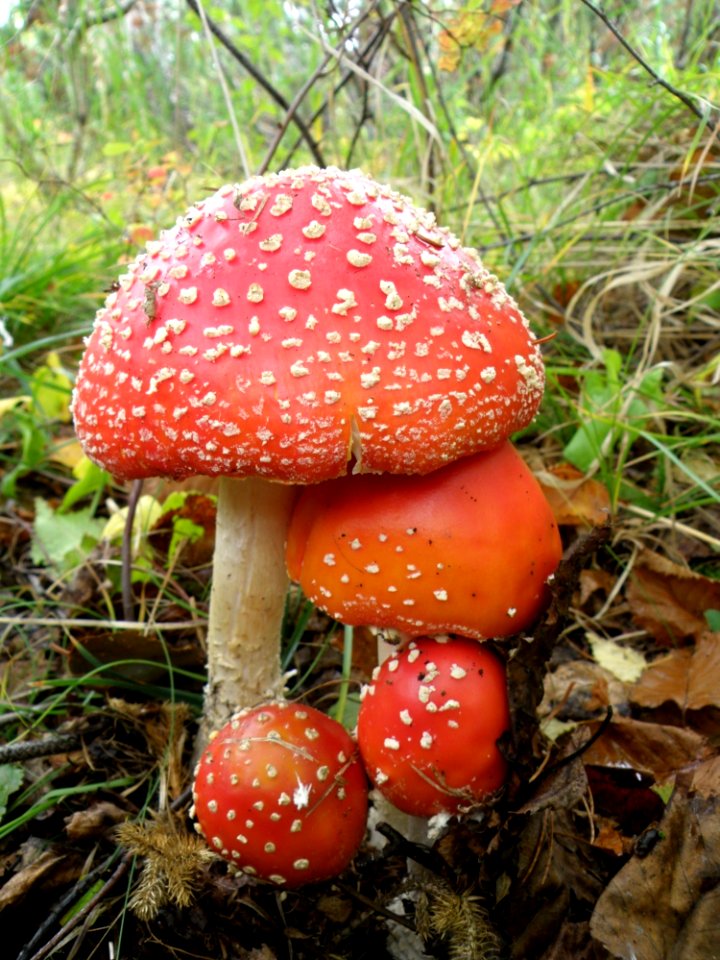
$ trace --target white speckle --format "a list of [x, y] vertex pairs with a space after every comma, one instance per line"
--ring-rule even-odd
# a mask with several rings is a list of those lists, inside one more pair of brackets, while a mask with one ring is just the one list
[[327, 566], [332, 566], [336, 565], [336, 560], [335, 555], [331, 553], [324, 554], [323, 561]]
[[439, 601], [447, 601], [448, 597], [447, 591], [443, 589], [433, 591], [435, 598]]
[[361, 549], [362, 545], [361, 541], [357, 538], [356, 538], [351, 541], [349, 545], [351, 549], [356, 550]]
[[434, 738], [430, 732], [424, 731], [421, 736], [420, 741], [420, 746], [424, 749], [430, 749], [432, 746]]
[[293, 197], [287, 194], [279, 193], [274, 199], [273, 205], [270, 208], [269, 212], [276, 217], [281, 216], [290, 210], [293, 205]]
[[283, 239], [282, 234], [276, 233], [259, 242], [259, 248], [265, 252], [273, 252], [277, 250], [281, 247]]
[[409, 727], [413, 722], [412, 717], [409, 710], [403, 709], [399, 714], [401, 722]]
[[454, 679], [462, 679], [467, 675], [467, 671], [459, 665], [455, 663], [453, 663], [450, 668], [450, 676]]
[[400, 742], [396, 738], [390, 737], [384, 738], [384, 744], [385, 748], [396, 751], [400, 749]]
[[378, 574], [380, 571], [380, 566], [376, 563], [367, 564], [364, 569], [367, 573], [374, 574]]
[[262, 302], [264, 298], [264, 292], [262, 286], [257, 283], [251, 283], [248, 289], [247, 296], [247, 300], [254, 303]]
[[312, 220], [308, 225], [302, 228], [302, 232], [305, 237], [309, 239], [317, 239], [322, 237], [326, 230], [326, 226], [320, 223], [316, 220]]
[[306, 270], [293, 269], [288, 275], [288, 281], [293, 288], [302, 290], [307, 289], [311, 286], [312, 281], [310, 272]]
[[312, 788], [312, 784], [304, 784], [296, 774], [297, 784], [298, 784], [293, 793], [293, 803], [298, 810], [308, 807], [310, 795]]
[[461, 340], [464, 345], [470, 349], [481, 350], [487, 353], [491, 353], [492, 349], [486, 336], [482, 333], [478, 331], [464, 330], [461, 336]]
[[360, 268], [367, 266], [371, 263], [373, 258], [370, 254], [353, 249], [352, 249], [347, 252], [346, 256], [349, 263], [353, 266]]
[[190, 287], [186, 288], [183, 288], [179, 291], [178, 298], [181, 302], [188, 305], [194, 303], [197, 299], [198, 294], [197, 287]]
[[290, 366], [290, 372], [292, 376], [298, 378], [303, 377], [309, 375], [310, 371], [301, 361], [297, 361]]
[[300, 871], [308, 869], [310, 865], [310, 861], [305, 858], [298, 858], [293, 863], [293, 868]]
[[512, 607], [507, 609], [507, 616], [511, 618], [515, 617], [517, 612], [517, 608]]

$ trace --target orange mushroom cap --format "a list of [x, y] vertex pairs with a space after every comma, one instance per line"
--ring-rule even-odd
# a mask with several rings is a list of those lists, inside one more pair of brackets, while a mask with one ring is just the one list
[[508, 768], [496, 742], [511, 727], [504, 665], [487, 647], [462, 637], [443, 642], [423, 637], [389, 658], [374, 671], [372, 683], [364, 688], [358, 719], [358, 740], [363, 762], [374, 785], [400, 810], [420, 817], [472, 807], [500, 788], [504, 782]]
[[244, 873], [284, 886], [293, 887], [334, 876], [347, 867], [363, 839], [367, 814], [367, 783], [356, 745], [344, 727], [315, 708], [283, 702], [272, 702], [239, 712], [213, 737], [197, 765], [193, 787], [194, 813], [199, 831], [218, 854], [238, 866]]
[[491, 451], [480, 453], [422, 477], [350, 476], [304, 489], [291, 516], [286, 552], [288, 572], [315, 604], [343, 623], [399, 629], [411, 635], [454, 633], [478, 639], [506, 636], [529, 627], [541, 612], [549, 596], [548, 580], [561, 560], [562, 545], [553, 513], [535, 477], [509, 441]]
[[533, 419], [543, 393], [544, 375], [540, 350], [516, 304], [474, 254], [405, 197], [357, 172], [305, 167], [229, 185], [199, 203], [132, 262], [98, 314], [80, 368], [72, 405], [77, 434], [88, 455], [120, 479], [191, 475], [258, 476], [294, 483], [314, 482], [343, 475], [352, 456], [362, 472], [425, 473], [459, 457], [495, 445]]

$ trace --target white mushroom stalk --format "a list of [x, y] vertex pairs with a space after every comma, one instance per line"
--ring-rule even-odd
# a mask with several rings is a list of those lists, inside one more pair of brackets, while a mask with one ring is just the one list
[[202, 742], [242, 705], [252, 705], [268, 697], [277, 697], [282, 694], [283, 680], [280, 667], [282, 625], [289, 582], [284, 559], [284, 544], [295, 492], [294, 487], [253, 478], [239, 479], [221, 478], [219, 482], [216, 536], [207, 638], [208, 679], [204, 705]]

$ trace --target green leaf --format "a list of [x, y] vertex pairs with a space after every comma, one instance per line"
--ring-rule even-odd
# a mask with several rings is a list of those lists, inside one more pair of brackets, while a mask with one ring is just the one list
[[90, 496], [103, 489], [111, 481], [110, 474], [92, 462], [87, 457], [83, 456], [72, 470], [77, 479], [75, 483], [69, 488], [64, 497], [58, 512], [65, 513], [77, 502], [85, 497]]
[[20, 765], [6, 764], [0, 765], [0, 821], [2, 820], [7, 810], [8, 801], [11, 794], [18, 790], [22, 783], [24, 775], [23, 769]]
[[111, 141], [103, 145], [102, 152], [105, 157], [110, 158], [126, 154], [132, 150], [132, 144], [120, 141]]
[[68, 572], [82, 563], [93, 548], [99, 542], [104, 524], [103, 520], [93, 518], [89, 509], [64, 514], [54, 511], [47, 502], [40, 498], [35, 498], [35, 518], [31, 556], [34, 563], [51, 565], [60, 574]]

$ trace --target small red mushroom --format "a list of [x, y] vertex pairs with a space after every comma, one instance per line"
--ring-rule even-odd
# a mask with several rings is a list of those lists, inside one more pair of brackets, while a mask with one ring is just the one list
[[336, 876], [347, 867], [363, 839], [367, 814], [367, 780], [353, 740], [341, 725], [315, 708], [282, 702], [272, 702], [239, 712], [211, 740], [197, 765], [193, 790], [196, 829], [219, 855], [236, 865], [245, 873], [289, 888]]
[[503, 785], [508, 767], [496, 743], [510, 725], [505, 669], [499, 658], [485, 646], [465, 637], [446, 640], [423, 638], [394, 653], [375, 670], [372, 683], [364, 688], [358, 720], [358, 743], [368, 775], [382, 794], [400, 811], [421, 817], [467, 809], [486, 799]]
[[304, 489], [291, 516], [286, 553], [289, 574], [315, 604], [343, 623], [396, 629], [413, 636], [450, 633], [481, 639], [511, 635], [529, 627], [545, 606], [549, 595], [548, 581], [561, 559], [562, 545], [553, 513], [534, 475], [511, 444], [505, 443], [493, 450], [466, 458], [423, 477], [351, 476]]

